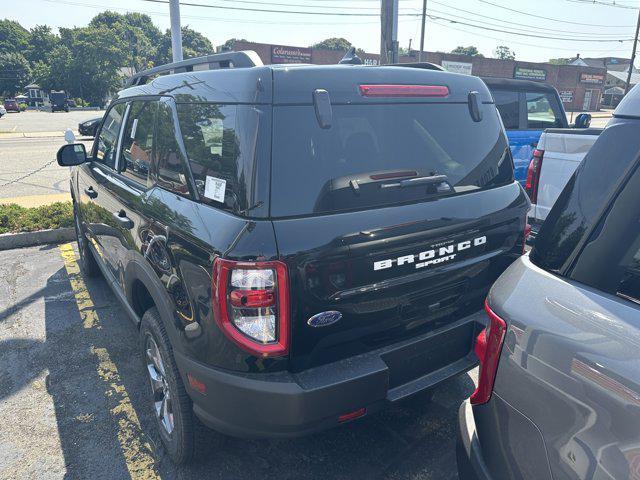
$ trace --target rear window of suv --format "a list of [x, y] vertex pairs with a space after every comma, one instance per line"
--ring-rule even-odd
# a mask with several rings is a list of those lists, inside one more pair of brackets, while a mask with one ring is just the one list
[[329, 213], [424, 201], [502, 185], [513, 180], [513, 165], [506, 140], [493, 105], [483, 105], [483, 119], [479, 122], [473, 122], [467, 104], [409, 104], [333, 105], [332, 126], [326, 130], [319, 127], [313, 106], [274, 106], [273, 121], [271, 215], [275, 217], [296, 216]]

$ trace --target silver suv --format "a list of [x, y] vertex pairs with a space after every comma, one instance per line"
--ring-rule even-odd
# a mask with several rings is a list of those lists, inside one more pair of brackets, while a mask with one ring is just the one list
[[481, 363], [478, 388], [460, 410], [458, 461], [461, 479], [640, 479], [640, 167], [640, 89], [636, 86], [619, 106], [612, 119], [566, 187], [543, 225], [531, 254], [516, 261], [496, 282], [487, 299], [488, 327], [478, 338], [475, 349]]

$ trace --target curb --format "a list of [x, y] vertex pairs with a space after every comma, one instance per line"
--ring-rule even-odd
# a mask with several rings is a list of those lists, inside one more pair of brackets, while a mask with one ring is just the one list
[[0, 234], [0, 250], [8, 250], [46, 244], [67, 242], [75, 239], [75, 230], [72, 226], [66, 228], [52, 229], [29, 232], [12, 233]]

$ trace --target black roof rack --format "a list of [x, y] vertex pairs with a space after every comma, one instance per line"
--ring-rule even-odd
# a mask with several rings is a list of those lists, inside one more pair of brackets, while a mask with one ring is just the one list
[[263, 64], [256, 52], [249, 50], [248, 51], [226, 52], [193, 58], [181, 61], [158, 66], [136, 73], [127, 80], [125, 87], [136, 86], [146, 84], [151, 77], [157, 75], [167, 73], [178, 73], [187, 72], [195, 70], [207, 70], [229, 68], [248, 68], [256, 66], [262, 66]]

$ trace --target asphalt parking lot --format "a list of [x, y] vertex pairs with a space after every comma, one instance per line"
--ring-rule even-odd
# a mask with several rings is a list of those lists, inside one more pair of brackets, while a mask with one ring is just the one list
[[0, 479], [164, 478], [169, 479], [221, 478], [228, 479], [286, 478], [297, 479], [456, 479], [455, 442], [457, 407], [474, 389], [475, 371], [447, 383], [438, 389], [431, 404], [418, 398], [339, 428], [309, 437], [291, 440], [245, 440], [225, 438], [211, 432], [208, 438], [210, 446], [202, 460], [188, 467], [176, 468], [163, 453], [155, 429], [137, 342], [137, 330], [124, 314], [103, 279], [84, 279], [77, 268], [75, 245], [67, 244], [0, 252], [0, 418], [5, 419], [0, 425]]
[[29, 110], [21, 113], [8, 113], [0, 119], [0, 138], [2, 138], [2, 134], [15, 133], [35, 133], [46, 132], [59, 133], [61, 136], [67, 128], [77, 129], [78, 123], [103, 115], [105, 111], [91, 110], [73, 110], [69, 112], [53, 112]]

